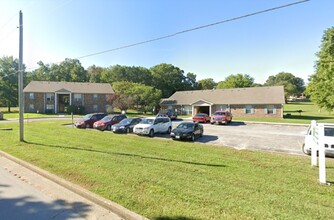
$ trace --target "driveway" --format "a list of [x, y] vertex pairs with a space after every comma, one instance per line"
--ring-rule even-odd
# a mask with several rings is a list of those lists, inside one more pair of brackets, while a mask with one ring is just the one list
[[[275, 124], [255, 123], [233, 122], [228, 125], [220, 125], [202, 124], [204, 127], [204, 133], [203, 137], [196, 140], [196, 142], [205, 143], [222, 146], [227, 146], [239, 149], [264, 150], [268, 151], [283, 152], [291, 154], [303, 154], [301, 149], [308, 126], [306, 125], [297, 125]], [[180, 121], [176, 121], [172, 123], [174, 129]]]

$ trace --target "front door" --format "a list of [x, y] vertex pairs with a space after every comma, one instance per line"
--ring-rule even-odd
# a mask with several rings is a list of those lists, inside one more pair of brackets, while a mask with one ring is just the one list
[[67, 110], [70, 104], [70, 95], [68, 94], [58, 94], [58, 113], [67, 113]]

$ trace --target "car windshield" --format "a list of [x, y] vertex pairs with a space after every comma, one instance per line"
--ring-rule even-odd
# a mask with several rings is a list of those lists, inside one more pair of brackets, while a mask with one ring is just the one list
[[334, 127], [325, 127], [324, 130], [324, 136], [334, 137]]
[[101, 121], [107, 122], [112, 120], [112, 117], [108, 116], [106, 116], [100, 120], [103, 120]]
[[141, 122], [141, 124], [153, 124], [154, 123], [154, 119], [150, 119], [146, 118], [147, 119], [143, 119]]
[[178, 125], [177, 128], [186, 129], [193, 128], [194, 126], [194, 124], [188, 123], [182, 123]]
[[196, 114], [195, 117], [206, 117], [206, 115], [204, 114]]
[[92, 114], [88, 114], [84, 116], [83, 115], [83, 119], [89, 119], [94, 115]]
[[227, 113], [223, 112], [217, 112], [213, 115], [225, 115]]
[[131, 123], [132, 119], [128, 119], [126, 118], [122, 120], [122, 122], [121, 120], [119, 124], [122, 125], [126, 125]]

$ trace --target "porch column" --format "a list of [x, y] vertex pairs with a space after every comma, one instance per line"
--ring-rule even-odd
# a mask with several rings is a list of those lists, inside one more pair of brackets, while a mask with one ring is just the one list
[[59, 94], [55, 93], [55, 104], [54, 107], [55, 105], [54, 109], [55, 107], [54, 111], [56, 115], [58, 112], [58, 95]]

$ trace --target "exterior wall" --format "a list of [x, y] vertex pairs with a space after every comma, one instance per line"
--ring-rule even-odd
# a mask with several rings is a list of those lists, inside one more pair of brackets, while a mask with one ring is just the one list
[[[44, 102], [44, 93], [32, 93], [34, 94], [34, 98], [32, 100], [30, 97], [30, 93], [24, 93], [24, 112], [30, 113], [34, 113], [38, 112], [41, 113], [45, 113]], [[30, 108], [33, 104], [34, 108]]]
[[[84, 94], [84, 102], [85, 112], [89, 113], [96, 112], [106, 112], [107, 99], [106, 94], [97, 94], [96, 93], [97, 97], [94, 97], [94, 94]], [[95, 106], [98, 108], [94, 109], [94, 107]]]
[[249, 118], [259, 117], [278, 118], [282, 118], [282, 105], [278, 104], [273, 106], [276, 108], [274, 114], [266, 114], [265, 108], [266, 109], [268, 105], [250, 105], [253, 106], [253, 113], [247, 114], [245, 112], [245, 105], [231, 105], [230, 112], [232, 113], [233, 117], [251, 117]]

